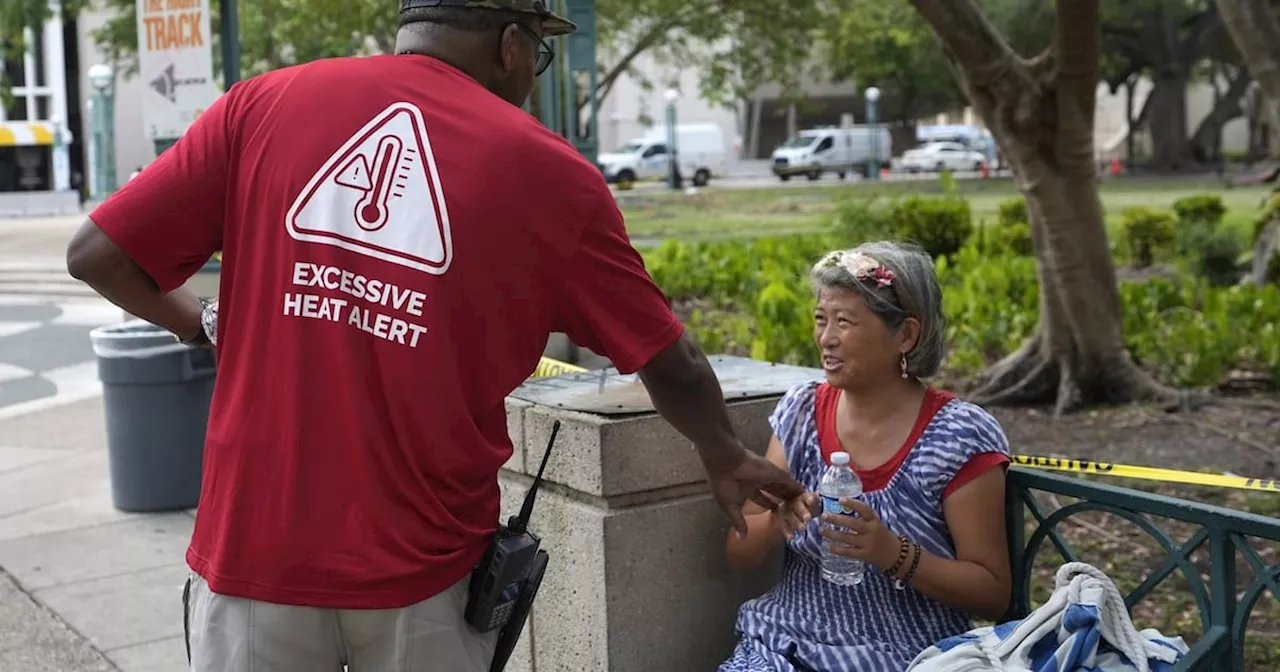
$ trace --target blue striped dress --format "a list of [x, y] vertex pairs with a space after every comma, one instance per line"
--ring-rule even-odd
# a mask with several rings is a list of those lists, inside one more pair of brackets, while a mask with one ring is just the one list
[[[796, 538], [785, 542], [783, 569], [778, 583], [764, 595], [743, 604], [735, 627], [740, 640], [732, 655], [719, 667], [720, 672], [828, 672], [905, 670], [919, 652], [947, 637], [968, 631], [973, 625], [968, 615], [946, 606], [908, 586], [901, 591], [894, 588], [892, 579], [870, 565], [860, 586], [842, 587], [822, 580], [819, 562], [822, 540], [816, 519]], [[952, 397], [933, 415], [885, 487], [864, 494], [863, 498], [892, 532], [903, 535], [935, 555], [953, 560], [955, 553], [942, 513], [942, 495], [949, 482], [974, 455], [992, 452], [1008, 454], [1008, 442], [997, 420], [977, 406]], [[793, 474], [807, 489], [816, 490], [825, 467], [815, 420], [816, 381], [792, 387], [780, 400], [769, 420], [784, 449]]]

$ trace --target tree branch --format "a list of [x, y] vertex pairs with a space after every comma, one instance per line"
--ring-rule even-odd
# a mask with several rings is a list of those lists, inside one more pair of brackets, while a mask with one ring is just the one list
[[[656, 23], [635, 42], [631, 47], [610, 69], [603, 77], [598, 80], [597, 85], [592, 93], [598, 105], [609, 93], [620, 77], [637, 57], [652, 47], [659, 41], [684, 17], [681, 13], [667, 20]], [[578, 110], [582, 109], [590, 99], [578, 102]]]
[[1210, 142], [1216, 141], [1226, 123], [1245, 114], [1241, 101], [1253, 80], [1244, 72], [1238, 72], [1233, 78], [1229, 78], [1228, 89], [1216, 100], [1212, 109], [1201, 121], [1191, 136], [1191, 144], [1202, 151], [1207, 156], [1214, 147], [1209, 147]]
[[1268, 0], [1216, 0], [1217, 6], [1226, 28], [1241, 54], [1245, 65], [1253, 79], [1257, 82], [1271, 105], [1280, 104], [1280, 22], [1272, 11]]
[[1002, 90], [1001, 98], [1015, 99], [1019, 90], [1027, 90], [1031, 83], [1031, 79], [1019, 56], [996, 29], [973, 0], [909, 0], [930, 26], [952, 60], [962, 66], [963, 72], [971, 87], [993, 90]]
[[1204, 45], [1214, 28], [1218, 26], [1221, 19], [1219, 12], [1206, 9], [1190, 20], [1187, 34], [1178, 54], [1178, 62], [1185, 64], [1189, 68], [1204, 55]]

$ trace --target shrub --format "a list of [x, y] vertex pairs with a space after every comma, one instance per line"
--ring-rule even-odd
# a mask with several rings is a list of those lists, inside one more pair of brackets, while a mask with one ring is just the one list
[[1016, 197], [1001, 202], [998, 207], [998, 221], [1001, 226], [1007, 226], [1019, 224], [1028, 224], [1030, 221], [1025, 199], [1021, 197]]
[[1197, 265], [1195, 259], [1205, 253], [1201, 246], [1207, 243], [1216, 245], [1214, 252], [1223, 252], [1228, 244], [1226, 238], [1214, 236], [1227, 210], [1220, 197], [1210, 194], [1184, 197], [1174, 202], [1172, 206], [1177, 218], [1177, 254], [1193, 257], [1193, 266]]
[[997, 226], [986, 232], [988, 249], [993, 254], [1010, 253], [1015, 256], [1030, 256], [1034, 254], [1034, 247], [1029, 224], [1021, 222], [1007, 225]]
[[832, 231], [844, 246], [855, 246], [864, 242], [879, 240], [913, 241], [936, 259], [954, 254], [972, 237], [974, 229], [968, 201], [957, 195], [939, 197], [926, 197], [914, 196], [880, 205], [872, 198], [845, 197], [836, 204], [830, 220]]
[[1028, 256], [1034, 254], [1034, 247], [1031, 235], [1030, 222], [1025, 200], [1019, 197], [1004, 201], [999, 205], [997, 225], [983, 230], [984, 241], [983, 252], [996, 255], [1010, 253], [1017, 256]]
[[854, 246], [864, 242], [880, 240], [894, 237], [893, 225], [883, 207], [877, 206], [874, 198], [851, 196], [845, 196], [837, 201], [831, 215], [830, 226], [843, 245]]
[[1181, 224], [1187, 224], [1199, 222], [1215, 227], [1221, 222], [1226, 212], [1226, 208], [1219, 196], [1210, 194], [1203, 194], [1184, 197], [1179, 199], [1173, 203], [1172, 208]]
[[1227, 231], [1214, 230], [1201, 223], [1195, 223], [1186, 233], [1186, 239], [1190, 270], [1196, 275], [1203, 277], [1216, 287], [1234, 284], [1239, 280], [1241, 274], [1240, 263], [1241, 256], [1244, 251], [1242, 243], [1238, 237]]
[[1175, 220], [1172, 214], [1152, 208], [1138, 206], [1125, 209], [1121, 214], [1121, 220], [1135, 267], [1142, 268], [1150, 266], [1159, 253], [1169, 248], [1176, 240]]
[[968, 201], [956, 196], [929, 198], [914, 196], [891, 204], [888, 215], [894, 237], [917, 243], [934, 258], [950, 257], [961, 249], [973, 233], [972, 213]]
[[[708, 353], [727, 352], [773, 361], [817, 367], [819, 354], [812, 342], [812, 294], [808, 285], [808, 267], [833, 243], [827, 237], [803, 235], [710, 243], [671, 242], [661, 250], [646, 250], [646, 261], [660, 256], [667, 265], [658, 282], [668, 294], [679, 294], [663, 282], [679, 282], [687, 293], [696, 284], [708, 293], [692, 296], [699, 308], [687, 322]], [[1266, 285], [1213, 286], [1213, 264], [1231, 258], [1226, 252], [1203, 255], [1207, 278], [1180, 277], [1121, 282], [1125, 344], [1139, 363], [1169, 385], [1217, 386], [1232, 369], [1262, 372], [1280, 384], [1280, 286]], [[952, 375], [976, 372], [1017, 348], [1037, 327], [1038, 289], [1035, 259], [1025, 257], [984, 255], [978, 241], [971, 241], [951, 256], [936, 260], [946, 318], [947, 372]], [[736, 273], [706, 272], [710, 268], [749, 268], [744, 277]], [[1233, 243], [1206, 239], [1204, 248], [1228, 247]]]

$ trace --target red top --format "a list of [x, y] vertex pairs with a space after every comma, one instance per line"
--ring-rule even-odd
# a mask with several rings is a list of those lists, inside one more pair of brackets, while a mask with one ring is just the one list
[[[850, 465], [861, 480], [865, 492], [875, 491], [887, 486], [934, 417], [955, 395], [930, 387], [926, 393], [915, 422], [908, 437], [892, 457], [879, 466], [869, 469], [860, 469], [854, 463]], [[817, 385], [815, 415], [819, 444], [824, 463], [829, 465], [832, 453], [841, 451], [853, 453], [841, 444], [837, 432], [836, 413], [841, 391], [824, 382]], [[944, 499], [964, 485], [991, 469], [1009, 464], [1009, 457], [1002, 453], [990, 452], [977, 454], [966, 463], [946, 487], [943, 493]]]
[[225, 251], [220, 291], [219, 370], [209, 418], [199, 512], [186, 560], [219, 594], [326, 608], [396, 608], [427, 599], [468, 575], [499, 520], [498, 469], [512, 454], [503, 399], [534, 371], [552, 330], [609, 358], [624, 373], [634, 372], [684, 333], [629, 241], [620, 213], [598, 169], [529, 114], [493, 95], [459, 70], [426, 56], [325, 59], [238, 83], [198, 118], [182, 139], [92, 213], [91, 219], [167, 292], [183, 284], [217, 250]]

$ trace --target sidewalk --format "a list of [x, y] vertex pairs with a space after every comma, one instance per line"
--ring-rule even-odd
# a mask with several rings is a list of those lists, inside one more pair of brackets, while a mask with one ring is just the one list
[[[0, 670], [75, 672], [105, 670], [125, 672], [170, 672], [187, 667], [182, 632], [181, 591], [187, 574], [183, 556], [195, 521], [190, 513], [139, 515], [120, 513], [111, 503], [102, 400], [96, 397], [0, 420]], [[31, 600], [53, 613], [43, 615]], [[18, 587], [3, 577], [6, 572]]]

